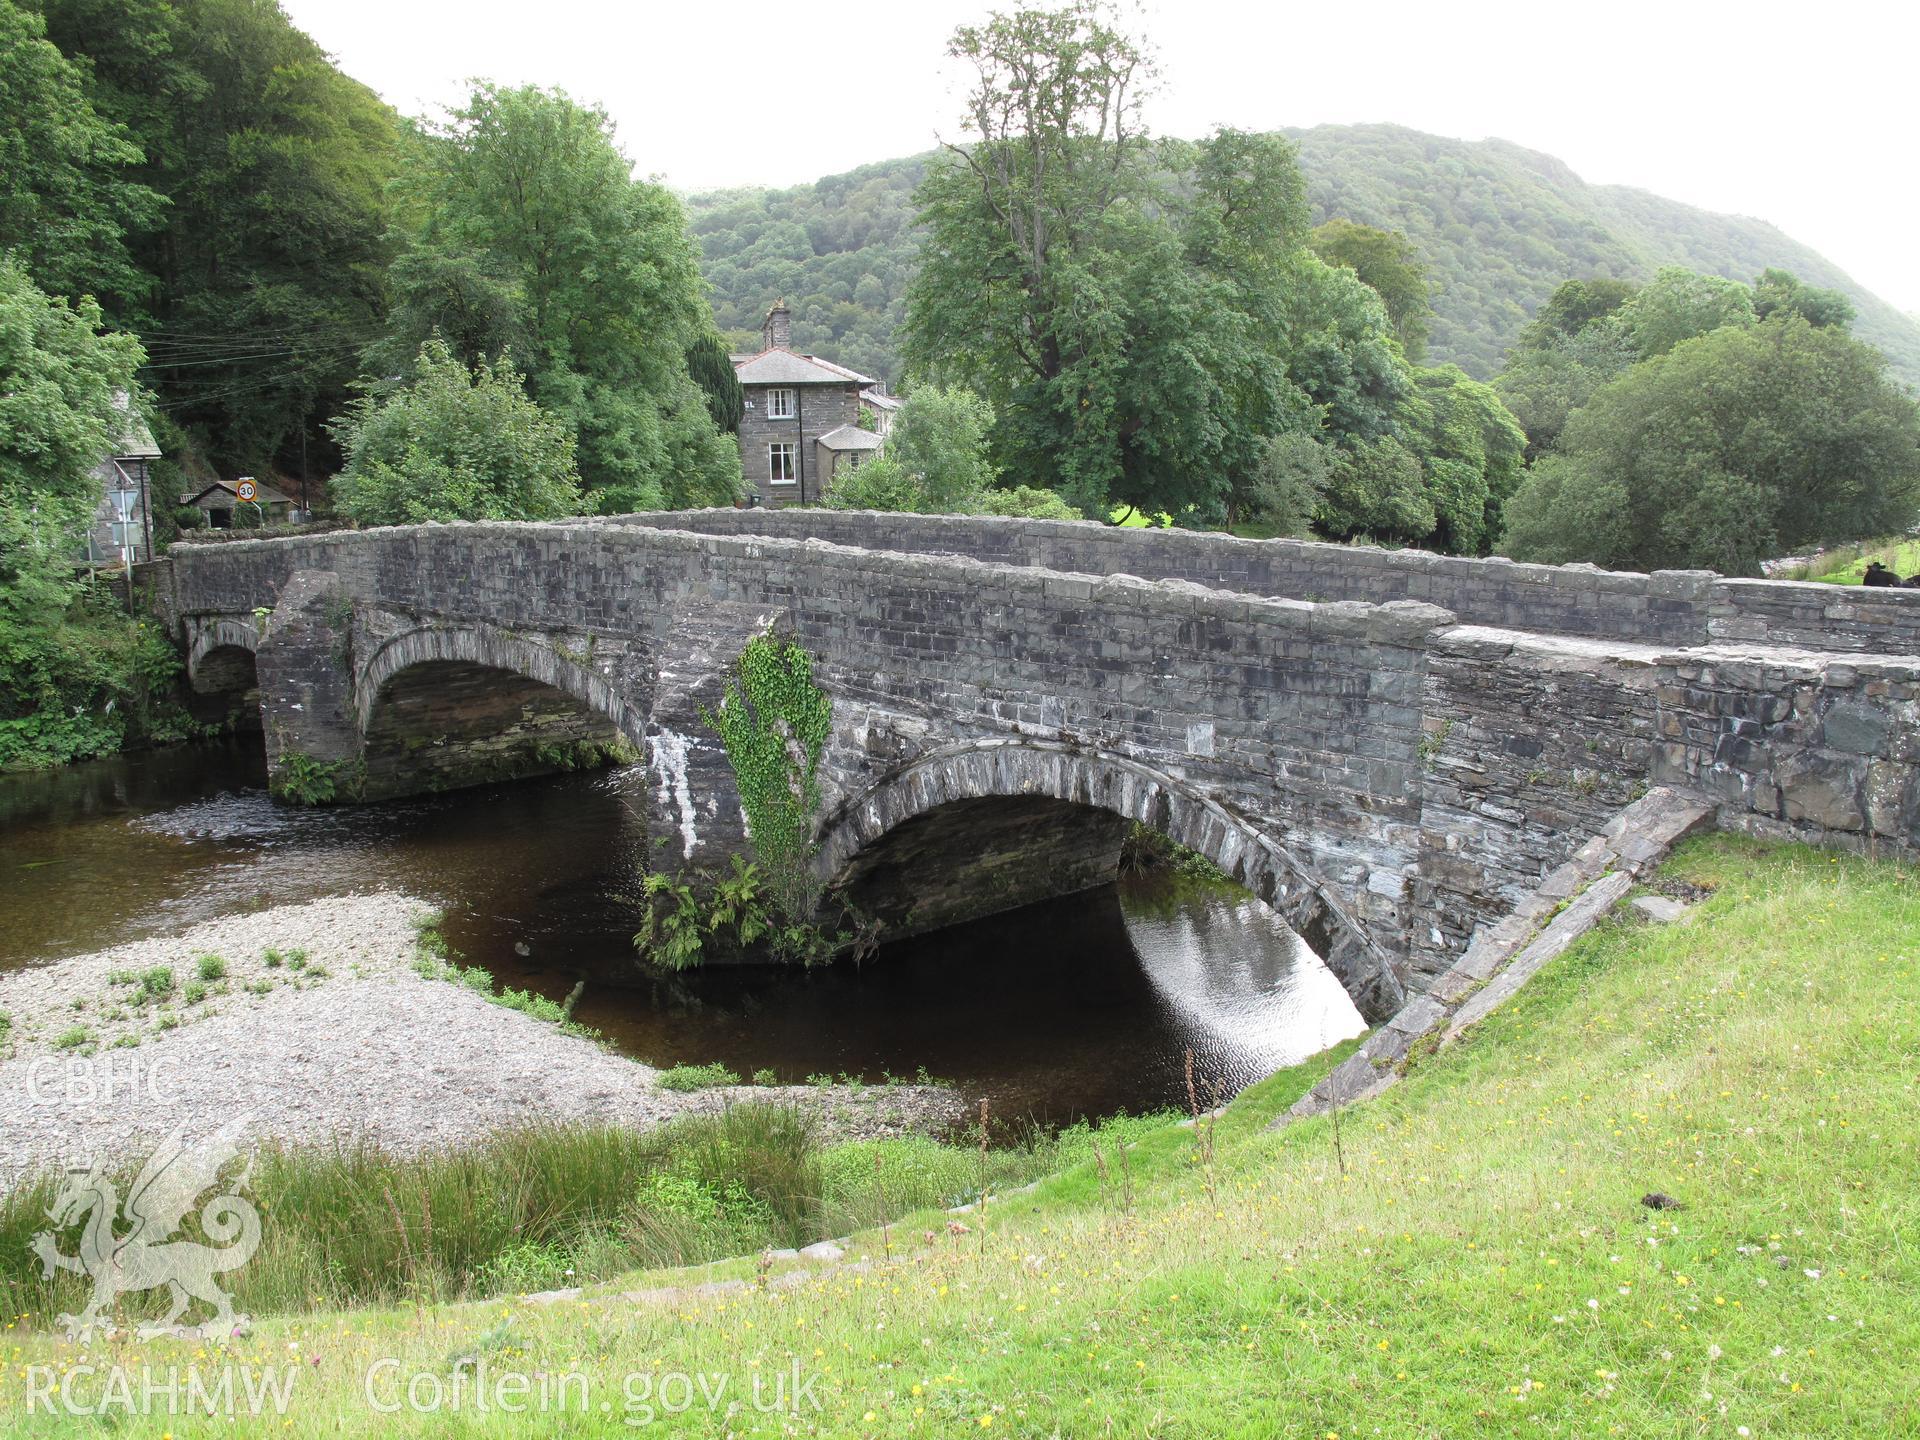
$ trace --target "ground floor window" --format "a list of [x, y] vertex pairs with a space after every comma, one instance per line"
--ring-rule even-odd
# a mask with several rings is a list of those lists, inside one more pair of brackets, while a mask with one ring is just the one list
[[792, 442], [774, 442], [770, 444], [769, 482], [778, 485], [796, 483], [795, 446]]

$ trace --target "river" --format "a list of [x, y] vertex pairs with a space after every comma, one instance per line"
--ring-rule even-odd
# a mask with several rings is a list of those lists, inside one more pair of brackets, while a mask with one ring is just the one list
[[817, 1075], [933, 1075], [992, 1100], [996, 1113], [1053, 1122], [1184, 1103], [1184, 1057], [1191, 1048], [1205, 1088], [1225, 1095], [1365, 1028], [1338, 983], [1308, 947], [1258, 901], [1211, 894], [1171, 896], [1162, 883], [1130, 881], [882, 948], [863, 965], [816, 969], [722, 968], [664, 980], [646, 977], [631, 962], [633, 876], [644, 855], [645, 778], [637, 769], [555, 777], [357, 809], [293, 810], [270, 801], [258, 739], [108, 759], [48, 773], [0, 776], [0, 970], [93, 950], [241, 910], [357, 891], [400, 889], [444, 907], [449, 943], [500, 981], [561, 999], [582, 976], [590, 983], [575, 1017], [648, 1064], [723, 1062], [743, 1075], [770, 1068], [785, 1082]]

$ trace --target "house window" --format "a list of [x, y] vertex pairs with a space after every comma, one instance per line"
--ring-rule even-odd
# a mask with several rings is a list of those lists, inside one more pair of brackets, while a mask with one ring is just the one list
[[769, 479], [771, 484], [779, 485], [794, 484], [796, 479], [795, 456], [795, 445], [790, 442], [775, 442], [770, 445]]
[[793, 419], [796, 411], [796, 390], [789, 388], [772, 388], [767, 393], [767, 416], [771, 419]]

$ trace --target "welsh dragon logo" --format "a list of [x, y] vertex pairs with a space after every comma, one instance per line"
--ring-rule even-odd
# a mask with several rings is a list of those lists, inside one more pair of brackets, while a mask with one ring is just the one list
[[[200, 1226], [212, 1244], [174, 1238], [200, 1195], [220, 1182], [221, 1172], [240, 1155], [240, 1137], [253, 1116], [238, 1117], [195, 1145], [184, 1144], [182, 1125], [148, 1159], [123, 1203], [102, 1162], [72, 1171], [48, 1212], [54, 1228], [36, 1235], [32, 1247], [49, 1279], [60, 1269], [89, 1276], [93, 1287], [90, 1303], [78, 1314], [57, 1317], [71, 1338], [84, 1342], [105, 1325], [118, 1296], [165, 1287], [171, 1292], [172, 1307], [161, 1321], [138, 1329], [141, 1339], [172, 1332], [194, 1299], [212, 1307], [215, 1313], [196, 1330], [206, 1336], [225, 1335], [244, 1323], [215, 1277], [244, 1266], [258, 1248], [261, 1232], [258, 1210], [236, 1192], [245, 1188], [252, 1166], [249, 1161], [224, 1192], [211, 1197], [199, 1213]], [[78, 1222], [83, 1226], [77, 1255], [60, 1254], [55, 1236]]]

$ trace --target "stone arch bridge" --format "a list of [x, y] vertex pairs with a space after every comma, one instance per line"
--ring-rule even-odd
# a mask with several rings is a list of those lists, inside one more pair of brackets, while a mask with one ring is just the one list
[[749, 637], [775, 626], [805, 645], [833, 702], [816, 857], [821, 876], [908, 934], [1098, 883], [1111, 875], [1126, 822], [1139, 820], [1208, 855], [1271, 903], [1324, 954], [1369, 1020], [1389, 1014], [1651, 784], [1703, 791], [1724, 826], [1910, 852], [1920, 848], [1920, 593], [1724, 579], [1702, 571], [1639, 575], [1076, 523], [790, 511], [704, 511], [553, 524], [441, 525], [175, 547], [170, 601], [198, 688], [259, 693], [272, 775], [285, 786], [324, 778], [336, 799], [374, 800], [619, 758], [646, 763], [659, 853], [674, 867], [715, 865], [743, 843], [743, 820], [723, 751], [702, 716]]

